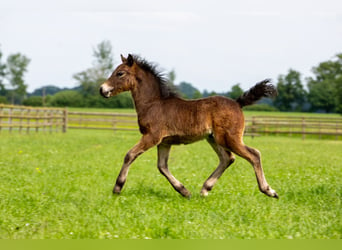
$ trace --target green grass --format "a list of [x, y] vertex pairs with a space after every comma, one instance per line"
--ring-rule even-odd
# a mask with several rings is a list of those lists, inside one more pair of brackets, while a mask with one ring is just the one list
[[173, 147], [169, 162], [171, 172], [194, 194], [190, 200], [182, 198], [159, 173], [156, 166], [156, 149], [151, 149], [136, 160], [130, 170], [127, 182], [120, 196], [113, 196], [111, 191], [125, 154], [136, 142], [140, 136], [133, 132], [119, 132], [70, 130], [65, 134], [32, 134], [26, 135], [0, 133], [0, 239], [92, 239], [97, 238], [119, 239], [146, 238], [229, 239], [233, 238], [282, 239], [342, 239], [342, 173], [341, 169], [342, 155], [342, 141], [302, 140], [297, 138], [271, 137], [245, 138], [246, 144], [257, 148], [262, 152], [265, 175], [269, 183], [279, 194], [280, 200], [269, 198], [259, 192], [252, 167], [244, 160], [238, 157], [236, 161], [224, 174], [206, 199], [199, 196], [199, 192], [203, 183], [215, 168], [218, 162], [217, 158], [205, 141], [190, 145]]

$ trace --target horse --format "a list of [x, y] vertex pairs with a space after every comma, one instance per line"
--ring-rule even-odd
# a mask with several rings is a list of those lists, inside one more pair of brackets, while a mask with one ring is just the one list
[[219, 165], [203, 184], [200, 194], [206, 197], [216, 182], [224, 172], [235, 160], [235, 154], [245, 159], [253, 166], [260, 191], [270, 197], [278, 198], [277, 194], [266, 181], [261, 163], [261, 155], [258, 150], [247, 146], [243, 143], [244, 125], [244, 118], [242, 110], [244, 106], [251, 105], [263, 97], [275, 97], [277, 93], [276, 87], [271, 84], [269, 78], [258, 83], [235, 100], [220, 96], [214, 96], [200, 99], [186, 100], [180, 97], [176, 90], [171, 86], [161, 72], [157, 70], [157, 65], [149, 62], [139, 56], [128, 54], [127, 58], [121, 55], [122, 63], [115, 69], [111, 75], [100, 87], [99, 92], [103, 97], [108, 98], [125, 91], [130, 91], [135, 105], [139, 129], [142, 136], [139, 142], [125, 154], [123, 164], [113, 189], [113, 194], [120, 194], [125, 183], [130, 166], [137, 157], [152, 147], [157, 146], [157, 166], [160, 172], [169, 182], [175, 190], [183, 196], [188, 198], [192, 195], [186, 187], [172, 175], [168, 167], [168, 159], [170, 151], [172, 145], [187, 144], [206, 139], [219, 158]]

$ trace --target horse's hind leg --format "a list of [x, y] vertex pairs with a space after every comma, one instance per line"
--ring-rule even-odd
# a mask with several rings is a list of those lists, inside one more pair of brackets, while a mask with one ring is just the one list
[[186, 197], [190, 197], [191, 193], [185, 188], [183, 184], [176, 179], [171, 173], [168, 168], [167, 162], [171, 146], [171, 145], [164, 144], [160, 144], [159, 146], [158, 144], [158, 168], [161, 174], [165, 176], [166, 178], [177, 192], [179, 192], [182, 196]]
[[267, 195], [271, 197], [278, 198], [278, 196], [276, 192], [270, 187], [265, 178], [261, 163], [261, 155], [259, 151], [253, 148], [247, 146], [242, 143], [242, 141], [232, 140], [227, 140], [225, 141], [229, 141], [229, 147], [233, 152], [242, 157], [251, 163], [254, 169], [256, 176], [259, 188], [260, 191]]
[[228, 167], [233, 163], [235, 159], [234, 155], [223, 147], [217, 144], [216, 143], [213, 139], [208, 139], [209, 143], [217, 154], [219, 158], [220, 162], [218, 166], [215, 170], [205, 182], [201, 190], [201, 195], [203, 196], [207, 196], [209, 191], [211, 190], [216, 182]]

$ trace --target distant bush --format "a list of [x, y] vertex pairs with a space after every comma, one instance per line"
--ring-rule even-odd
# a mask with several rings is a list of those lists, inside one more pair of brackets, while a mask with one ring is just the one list
[[0, 96], [0, 103], [3, 104], [8, 104], [7, 98], [4, 96]]
[[[85, 96], [77, 90], [64, 90], [66, 91], [61, 91], [57, 93], [52, 96], [48, 95], [46, 98], [45, 102], [47, 106], [58, 107], [82, 107], [105, 108], [133, 108], [134, 104], [130, 93], [123, 93], [108, 99], [104, 98], [99, 95], [89, 96]], [[34, 106], [43, 106], [42, 97], [40, 96], [31, 96], [24, 101], [23, 105]]]
[[67, 91], [62, 91], [57, 93], [51, 97], [48, 103], [48, 106], [63, 107], [82, 107], [84, 106], [84, 102], [82, 94], [76, 91], [70, 90], [65, 90]]
[[130, 93], [125, 92], [127, 93], [122, 93], [116, 96], [106, 99], [99, 95], [84, 97], [82, 107], [106, 108], [133, 108], [134, 106], [132, 98], [130, 94]]
[[42, 96], [33, 96], [29, 97], [23, 101], [23, 105], [28, 106], [35, 106], [33, 107], [43, 106], [43, 100]]
[[277, 108], [268, 104], [254, 104], [256, 105], [248, 106], [243, 108], [244, 110], [253, 111], [270, 111], [268, 112], [276, 111], [280, 111]]

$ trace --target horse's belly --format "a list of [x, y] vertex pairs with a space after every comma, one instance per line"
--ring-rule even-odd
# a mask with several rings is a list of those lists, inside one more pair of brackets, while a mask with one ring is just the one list
[[165, 137], [162, 141], [162, 143], [173, 145], [185, 144], [189, 144], [206, 138], [210, 135], [208, 134], [204, 134], [202, 135], [198, 135], [194, 136], [190, 135], [177, 135], [169, 136]]

